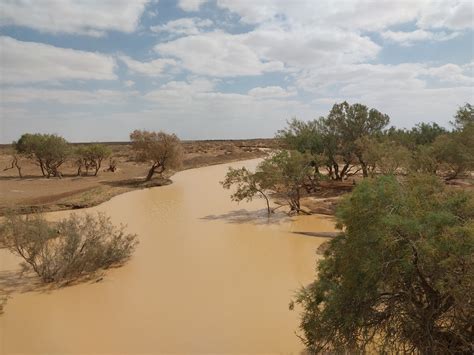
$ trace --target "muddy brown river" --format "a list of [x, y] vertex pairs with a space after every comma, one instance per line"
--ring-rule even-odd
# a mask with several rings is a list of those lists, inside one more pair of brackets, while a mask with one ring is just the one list
[[[48, 292], [33, 291], [12, 293], [0, 318], [0, 354], [49, 354], [116, 354], [199, 353], [268, 354], [272, 353], [299, 354], [303, 347], [295, 333], [298, 327], [298, 312], [288, 310], [288, 304], [296, 289], [312, 280], [315, 272], [316, 249], [325, 239], [302, 235], [297, 232], [334, 231], [332, 218], [317, 215], [287, 218], [282, 212], [267, 219], [263, 200], [237, 204], [229, 200], [229, 193], [217, 183], [223, 179], [229, 164], [225, 164], [180, 172], [174, 176], [172, 185], [127, 193], [89, 210], [106, 212], [114, 222], [127, 224], [129, 231], [139, 235], [140, 244], [131, 260], [123, 267], [107, 271], [102, 281], [85, 283]], [[15, 275], [20, 260], [0, 249], [0, 270], [3, 277]], [[254, 167], [258, 161], [252, 160], [229, 165]], [[58, 212], [47, 215], [53, 219], [62, 217], [71, 212]], [[8, 285], [15, 289], [13, 278]]]

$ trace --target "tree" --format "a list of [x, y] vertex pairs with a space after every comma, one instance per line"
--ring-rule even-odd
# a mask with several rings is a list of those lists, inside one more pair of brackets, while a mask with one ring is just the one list
[[270, 216], [271, 212], [270, 204], [268, 196], [269, 190], [271, 188], [265, 178], [261, 171], [253, 172], [250, 171], [244, 167], [237, 169], [230, 167], [224, 179], [221, 184], [225, 189], [229, 189], [233, 186], [236, 185], [236, 190], [231, 196], [232, 201], [240, 202], [244, 200], [251, 201], [254, 197], [258, 196], [265, 199], [266, 202], [268, 215]]
[[443, 171], [447, 180], [455, 179], [461, 174], [474, 168], [474, 125], [470, 129], [467, 125], [463, 130], [454, 132], [437, 137], [432, 146], [433, 154], [439, 165], [439, 170]]
[[257, 171], [259, 178], [264, 181], [263, 186], [284, 196], [287, 200], [290, 207], [290, 213], [308, 213], [301, 208], [300, 203], [301, 193], [309, 179], [314, 175], [314, 166], [312, 165], [310, 156], [301, 153], [297, 151], [287, 151], [285, 150], [265, 159], [259, 164]]
[[24, 268], [30, 268], [46, 283], [72, 280], [111, 266], [120, 264], [129, 258], [137, 245], [136, 235], [125, 233], [124, 227], [118, 228], [114, 227], [109, 218], [103, 214], [79, 216], [73, 214], [68, 218], [56, 223], [47, 222], [40, 214], [23, 216], [12, 214], [7, 216], [1, 227], [5, 245], [15, 254], [24, 259]]
[[16, 168], [20, 179], [24, 177], [23, 176], [21, 170], [22, 169], [21, 162], [21, 155], [19, 154], [12, 154], [10, 164], [3, 169], [3, 171], [6, 171], [11, 169]]
[[[364, 137], [372, 137], [382, 133], [382, 129], [389, 123], [389, 116], [380, 112], [375, 109], [370, 109], [366, 106], [361, 104], [355, 104], [351, 105], [345, 102], [339, 104], [335, 104], [326, 118], [320, 118], [317, 124], [322, 135], [324, 150], [328, 160], [328, 166], [329, 174], [336, 180], [341, 180], [348, 176], [354, 167], [354, 160], [357, 160], [361, 167], [364, 177], [368, 177], [368, 167], [366, 162], [363, 157], [363, 152], [357, 144], [358, 141]], [[339, 160], [343, 160], [343, 165], [342, 169], [339, 168]]]
[[102, 164], [102, 160], [110, 156], [111, 152], [110, 148], [104, 145], [98, 144], [91, 144], [93, 145], [82, 146], [76, 150], [78, 171], [79, 176], [81, 172], [83, 167], [85, 167], [87, 176], [89, 169], [94, 169], [94, 176], [97, 176]]
[[35, 160], [37, 164], [40, 168], [43, 176], [52, 177], [50, 176], [61, 177], [61, 174], [59, 170], [60, 166], [64, 163], [70, 151], [68, 142], [64, 138], [54, 134], [23, 134], [18, 141], [13, 143], [17, 153], [22, 154], [30, 158]]
[[179, 138], [174, 134], [168, 134], [164, 132], [152, 132], [144, 130], [136, 130], [129, 135], [132, 142], [132, 147], [137, 153], [137, 161], [150, 161], [152, 165], [149, 170], [145, 181], [150, 181], [154, 174], [157, 173], [161, 174], [167, 169], [179, 168], [182, 162], [183, 150]]
[[474, 340], [473, 324], [474, 314], [474, 303], [472, 297], [474, 293], [474, 195], [470, 192], [446, 188], [435, 176], [413, 176], [400, 183], [394, 176], [384, 176], [377, 179], [364, 181], [357, 186], [351, 196], [346, 197], [338, 208], [337, 219], [341, 234], [329, 242], [329, 246], [318, 266], [318, 277], [314, 282], [299, 291], [295, 302], [302, 307], [301, 329], [303, 334], [302, 339], [311, 352], [357, 353], [371, 352], [384, 353], [471, 353]]
[[465, 127], [469, 125], [474, 125], [474, 110], [472, 105], [468, 103], [466, 103], [466, 104], [458, 109], [455, 116], [455, 120], [453, 124], [458, 130], [462, 130]]
[[400, 168], [409, 168], [411, 161], [411, 153], [407, 148], [395, 142], [389, 140], [385, 138], [380, 140], [378, 139], [364, 137], [357, 141], [358, 148], [361, 151], [363, 159], [366, 162], [369, 175], [374, 176], [377, 171], [384, 175], [395, 175]]

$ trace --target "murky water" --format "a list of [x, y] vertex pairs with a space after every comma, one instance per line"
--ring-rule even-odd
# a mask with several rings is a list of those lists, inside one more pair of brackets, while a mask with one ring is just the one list
[[[334, 231], [332, 219], [321, 216], [308, 216], [289, 219], [282, 214], [266, 219], [263, 200], [237, 204], [230, 201], [228, 191], [222, 189], [218, 182], [225, 174], [228, 164], [181, 172], [173, 177], [174, 183], [169, 186], [133, 192], [119, 196], [89, 211], [103, 211], [110, 215], [115, 223], [126, 223], [129, 231], [139, 235], [140, 243], [133, 257], [123, 268], [109, 270], [102, 282], [76, 285], [46, 293], [38, 292], [15, 293], [9, 300], [0, 321], [0, 353], [37, 353], [54, 354], [77, 353], [139, 354], [176, 353], [299, 353], [303, 347], [295, 334], [298, 324], [298, 312], [288, 310], [288, 304], [295, 290], [301, 285], [307, 284], [314, 277], [315, 251], [325, 239], [305, 236], [293, 232]], [[17, 268], [19, 260], [0, 251], [0, 270], [11, 272]], [[244, 165], [251, 167], [256, 165], [256, 160], [231, 164], [236, 167]], [[50, 214], [53, 219], [65, 216], [68, 212]]]

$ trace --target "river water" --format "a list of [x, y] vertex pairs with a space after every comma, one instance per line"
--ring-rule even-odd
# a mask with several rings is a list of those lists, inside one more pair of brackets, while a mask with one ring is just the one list
[[[102, 281], [85, 283], [47, 292], [13, 292], [0, 319], [0, 353], [89, 354], [225, 353], [242, 354], [299, 353], [304, 348], [295, 333], [298, 327], [298, 312], [288, 310], [288, 304], [297, 289], [311, 281], [315, 275], [316, 249], [325, 239], [301, 235], [297, 232], [334, 231], [333, 219], [323, 216], [305, 216], [288, 218], [282, 212], [267, 219], [264, 200], [236, 203], [230, 201], [229, 193], [217, 183], [224, 178], [228, 165], [254, 167], [259, 160], [252, 160], [184, 171], [174, 175], [172, 185], [132, 192], [118, 196], [87, 212], [103, 211], [110, 215], [114, 223], [126, 223], [128, 231], [139, 235], [140, 244], [131, 260], [123, 267], [109, 270]], [[20, 261], [3, 250], [0, 255], [0, 269], [4, 275], [12, 275]], [[69, 212], [49, 213], [48, 218], [55, 219], [66, 216]]]

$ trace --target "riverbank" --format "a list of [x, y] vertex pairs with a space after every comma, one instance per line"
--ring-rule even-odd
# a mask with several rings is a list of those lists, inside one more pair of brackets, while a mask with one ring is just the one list
[[[16, 168], [3, 170], [11, 165], [11, 147], [2, 147], [0, 153], [0, 215], [4, 215], [7, 211], [14, 209], [21, 212], [40, 211], [47, 212], [74, 209], [81, 209], [99, 205], [115, 196], [131, 191], [170, 184], [172, 172], [161, 178], [156, 176], [151, 182], [143, 182], [149, 165], [133, 161], [133, 153], [129, 144], [115, 144], [111, 143], [107, 145], [114, 151], [112, 157], [118, 166], [115, 172], [107, 171], [108, 161], [104, 163], [98, 176], [77, 176], [74, 162], [68, 161], [62, 166], [63, 178], [59, 179], [55, 178], [47, 179], [41, 176], [38, 167], [31, 161], [24, 159], [20, 161], [24, 178], [19, 179]], [[182, 170], [257, 158], [265, 156], [267, 150], [275, 145], [275, 141], [270, 139], [257, 139], [251, 140], [194, 141], [182, 142], [185, 152]]]

